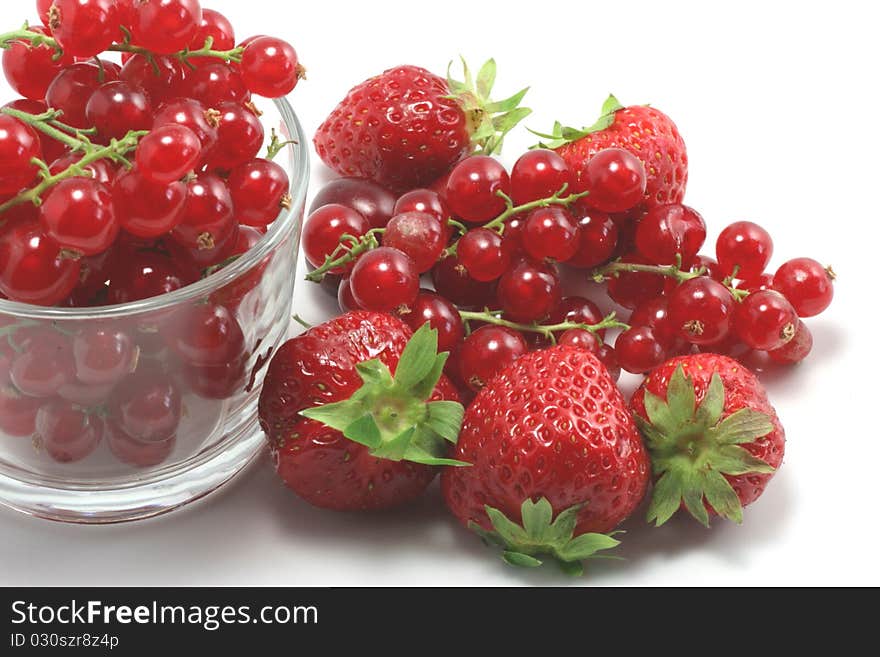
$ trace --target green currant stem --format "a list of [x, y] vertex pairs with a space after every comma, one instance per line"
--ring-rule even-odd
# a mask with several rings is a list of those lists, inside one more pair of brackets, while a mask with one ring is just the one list
[[[80, 160], [54, 175], [50, 175], [48, 166], [40, 160], [35, 162], [40, 169], [41, 182], [35, 186], [24, 191], [0, 205], [0, 214], [12, 207], [28, 202], [39, 205], [43, 193], [65, 179], [87, 175], [86, 167], [96, 161], [107, 159], [128, 165], [125, 155], [135, 149], [139, 141], [149, 131], [131, 131], [119, 140], [112, 140], [108, 146], [97, 146], [83, 136], [77, 138], [55, 127], [51, 122], [56, 122], [61, 113], [53, 109], [38, 116], [10, 108], [3, 108], [0, 112], [10, 115], [55, 139], [71, 147], [73, 151], [81, 151], [85, 154]], [[64, 128], [74, 130], [68, 126]]]
[[555, 344], [555, 333], [573, 329], [579, 329], [586, 330], [594, 334], [606, 329], [629, 329], [628, 325], [616, 319], [616, 314], [612, 312], [600, 322], [595, 324], [590, 324], [567, 321], [550, 325], [516, 323], [499, 317], [501, 311], [486, 311], [481, 312], [459, 311], [460, 316], [464, 322], [479, 321], [523, 332], [539, 333], [550, 340]]
[[326, 256], [323, 264], [306, 275], [306, 280], [313, 282], [321, 282], [326, 274], [332, 270], [354, 261], [363, 253], [377, 247], [379, 243], [376, 236], [384, 233], [385, 228], [376, 228], [370, 230], [360, 238], [347, 234], [342, 235], [340, 243], [331, 255]]
[[576, 193], [564, 196], [569, 188], [566, 182], [558, 192], [547, 198], [541, 199], [517, 206], [515, 206], [511, 198], [502, 191], [498, 190], [497, 195], [505, 201], [507, 208], [504, 212], [494, 219], [481, 227], [496, 230], [499, 234], [503, 234], [506, 220], [518, 214], [528, 212], [534, 209], [556, 205], [568, 207], [578, 200], [587, 196], [589, 192]]
[[267, 147], [266, 159], [272, 161], [286, 146], [299, 143], [295, 140], [281, 141], [274, 128], [271, 131], [271, 140]]
[[654, 265], [635, 263], [627, 263], [617, 260], [595, 270], [592, 275], [594, 281], [600, 283], [621, 273], [630, 272], [640, 272], [654, 274], [676, 279], [679, 283], [705, 275], [705, 267], [697, 270], [688, 272], [682, 270], [680, 262], [673, 265]]

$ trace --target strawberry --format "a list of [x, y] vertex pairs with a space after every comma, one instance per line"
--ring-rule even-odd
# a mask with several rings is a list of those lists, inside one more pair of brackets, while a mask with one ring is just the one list
[[650, 106], [636, 106], [624, 107], [612, 94], [604, 103], [601, 116], [593, 126], [580, 129], [564, 127], [557, 121], [551, 134], [533, 133], [548, 140], [539, 146], [554, 149], [561, 155], [575, 175], [574, 191], [585, 192], [585, 173], [587, 164], [596, 153], [607, 148], [624, 148], [640, 159], [647, 173], [647, 186], [641, 210], [648, 210], [655, 206], [683, 202], [688, 176], [688, 159], [685, 144], [675, 124], [666, 114]]
[[708, 526], [710, 514], [716, 514], [741, 523], [743, 507], [755, 501], [761, 494], [783, 459], [785, 443], [784, 431], [764, 389], [754, 374], [738, 362], [726, 356], [707, 353], [673, 358], [652, 371], [631, 399], [631, 406], [650, 452], [656, 481], [647, 519], [661, 525], [683, 505], [701, 523]]
[[599, 532], [608, 532], [630, 515], [645, 495], [650, 476], [648, 457], [625, 400], [599, 360], [588, 351], [565, 345], [527, 354], [494, 377], [467, 409], [454, 458], [471, 463], [472, 467], [447, 469], [442, 480], [446, 504], [457, 518], [488, 540], [502, 545], [504, 560], [514, 565], [537, 566], [546, 554], [571, 574], [582, 572], [581, 560], [592, 557], [596, 551], [614, 547], [618, 541]]
[[413, 335], [402, 321], [385, 313], [353, 312], [311, 329], [284, 344], [271, 360], [259, 401], [260, 424], [266, 433], [278, 474], [289, 488], [313, 505], [336, 510], [377, 510], [401, 505], [420, 495], [432, 481], [439, 465], [463, 465], [445, 457], [447, 441], [455, 443], [464, 411], [455, 388], [441, 372], [448, 354], [437, 354], [437, 331], [425, 325]]
[[486, 155], [499, 151], [505, 134], [530, 113], [529, 109], [518, 107], [527, 89], [501, 102], [493, 102], [488, 98], [495, 80], [496, 66], [490, 59], [479, 72], [475, 83], [466, 64], [464, 66], [465, 81], [446, 80], [422, 68], [409, 65], [395, 67], [354, 87], [320, 126], [314, 138], [317, 153], [330, 168], [342, 175], [366, 178], [399, 192], [428, 185], [449, 171], [458, 161], [478, 148]]

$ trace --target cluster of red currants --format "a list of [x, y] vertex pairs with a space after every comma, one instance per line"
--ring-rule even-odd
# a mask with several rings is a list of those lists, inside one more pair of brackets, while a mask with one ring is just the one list
[[[92, 306], [125, 303], [167, 293], [195, 282], [251, 248], [290, 201], [288, 174], [270, 158], [257, 157], [264, 142], [264, 129], [250, 95], [277, 98], [290, 92], [304, 73], [293, 48], [282, 40], [266, 36], [251, 37], [237, 46], [232, 25], [222, 14], [200, 6], [198, 0], [141, 3], [130, 0], [53, 0], [37, 2], [43, 24], [0, 35], [3, 70], [11, 86], [24, 97], [0, 108], [0, 296], [33, 305]], [[97, 56], [107, 51], [122, 53], [121, 65]]]
[[[580, 180], [571, 174], [564, 160], [552, 150], [536, 149], [523, 154], [509, 174], [498, 160], [479, 155], [466, 158], [430, 189], [411, 190], [398, 198], [371, 182], [346, 177], [329, 183], [316, 197], [302, 234], [305, 254], [313, 269], [308, 278], [336, 289], [341, 310], [361, 309], [395, 312], [414, 328], [428, 322], [439, 331], [441, 348], [452, 353], [446, 370], [461, 383], [477, 391], [496, 373], [527, 351], [556, 342], [578, 346], [596, 353], [616, 379], [621, 369], [643, 374], [671, 356], [696, 349], [735, 354], [740, 346], [768, 352], [778, 362], [793, 363], [806, 357], [812, 342], [808, 328], [798, 319], [819, 313], [830, 303], [833, 292], [831, 271], [804, 257], [784, 264], [773, 276], [764, 273], [773, 249], [769, 235], [754, 223], [738, 222], [725, 229], [717, 242], [717, 260], [698, 254], [706, 238], [706, 224], [695, 210], [680, 204], [645, 207], [646, 174], [642, 163], [625, 149], [609, 148], [594, 155]], [[618, 305], [633, 311], [627, 325], [601, 313], [595, 301], [579, 296], [565, 296], [560, 270], [562, 266], [589, 271], [589, 279], [606, 284], [608, 296]], [[605, 342], [607, 329], [623, 328], [613, 347]], [[420, 288], [420, 275], [430, 273], [434, 291]]]

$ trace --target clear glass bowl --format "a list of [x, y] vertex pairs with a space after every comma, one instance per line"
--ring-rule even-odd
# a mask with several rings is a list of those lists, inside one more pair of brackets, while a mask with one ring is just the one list
[[[0, 504], [43, 518], [78, 523], [108, 523], [140, 519], [164, 513], [210, 493], [234, 476], [258, 453], [264, 440], [256, 418], [260, 385], [271, 355], [287, 336], [309, 169], [307, 142], [291, 106], [281, 99], [261, 117], [267, 130], [274, 126], [280, 135], [295, 142], [275, 158], [290, 174], [292, 202], [253, 249], [221, 271], [175, 293], [124, 305], [88, 309], [42, 308], [0, 300]], [[191, 355], [177, 339], [191, 330], [192, 317], [209, 309], [240, 327], [244, 345], [218, 364], [209, 351]], [[92, 375], [88, 359], [95, 353], [107, 355]], [[36, 386], [24, 395], [12, 381]], [[110, 347], [91, 351], [86, 345], [103, 341]], [[117, 357], [121, 371], [111, 367]]]

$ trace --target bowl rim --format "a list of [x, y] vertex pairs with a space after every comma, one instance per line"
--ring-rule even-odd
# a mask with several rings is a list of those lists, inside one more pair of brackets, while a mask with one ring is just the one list
[[236, 280], [273, 252], [288, 235], [304, 209], [310, 173], [309, 153], [304, 131], [294, 110], [285, 97], [273, 101], [289, 134], [284, 137], [293, 141], [287, 150], [292, 173], [290, 189], [292, 200], [290, 209], [285, 209], [271, 225], [268, 231], [252, 249], [218, 272], [173, 292], [143, 300], [117, 305], [83, 308], [45, 307], [0, 299], [0, 314], [29, 319], [55, 321], [117, 318], [160, 310], [206, 296], [212, 292]]

